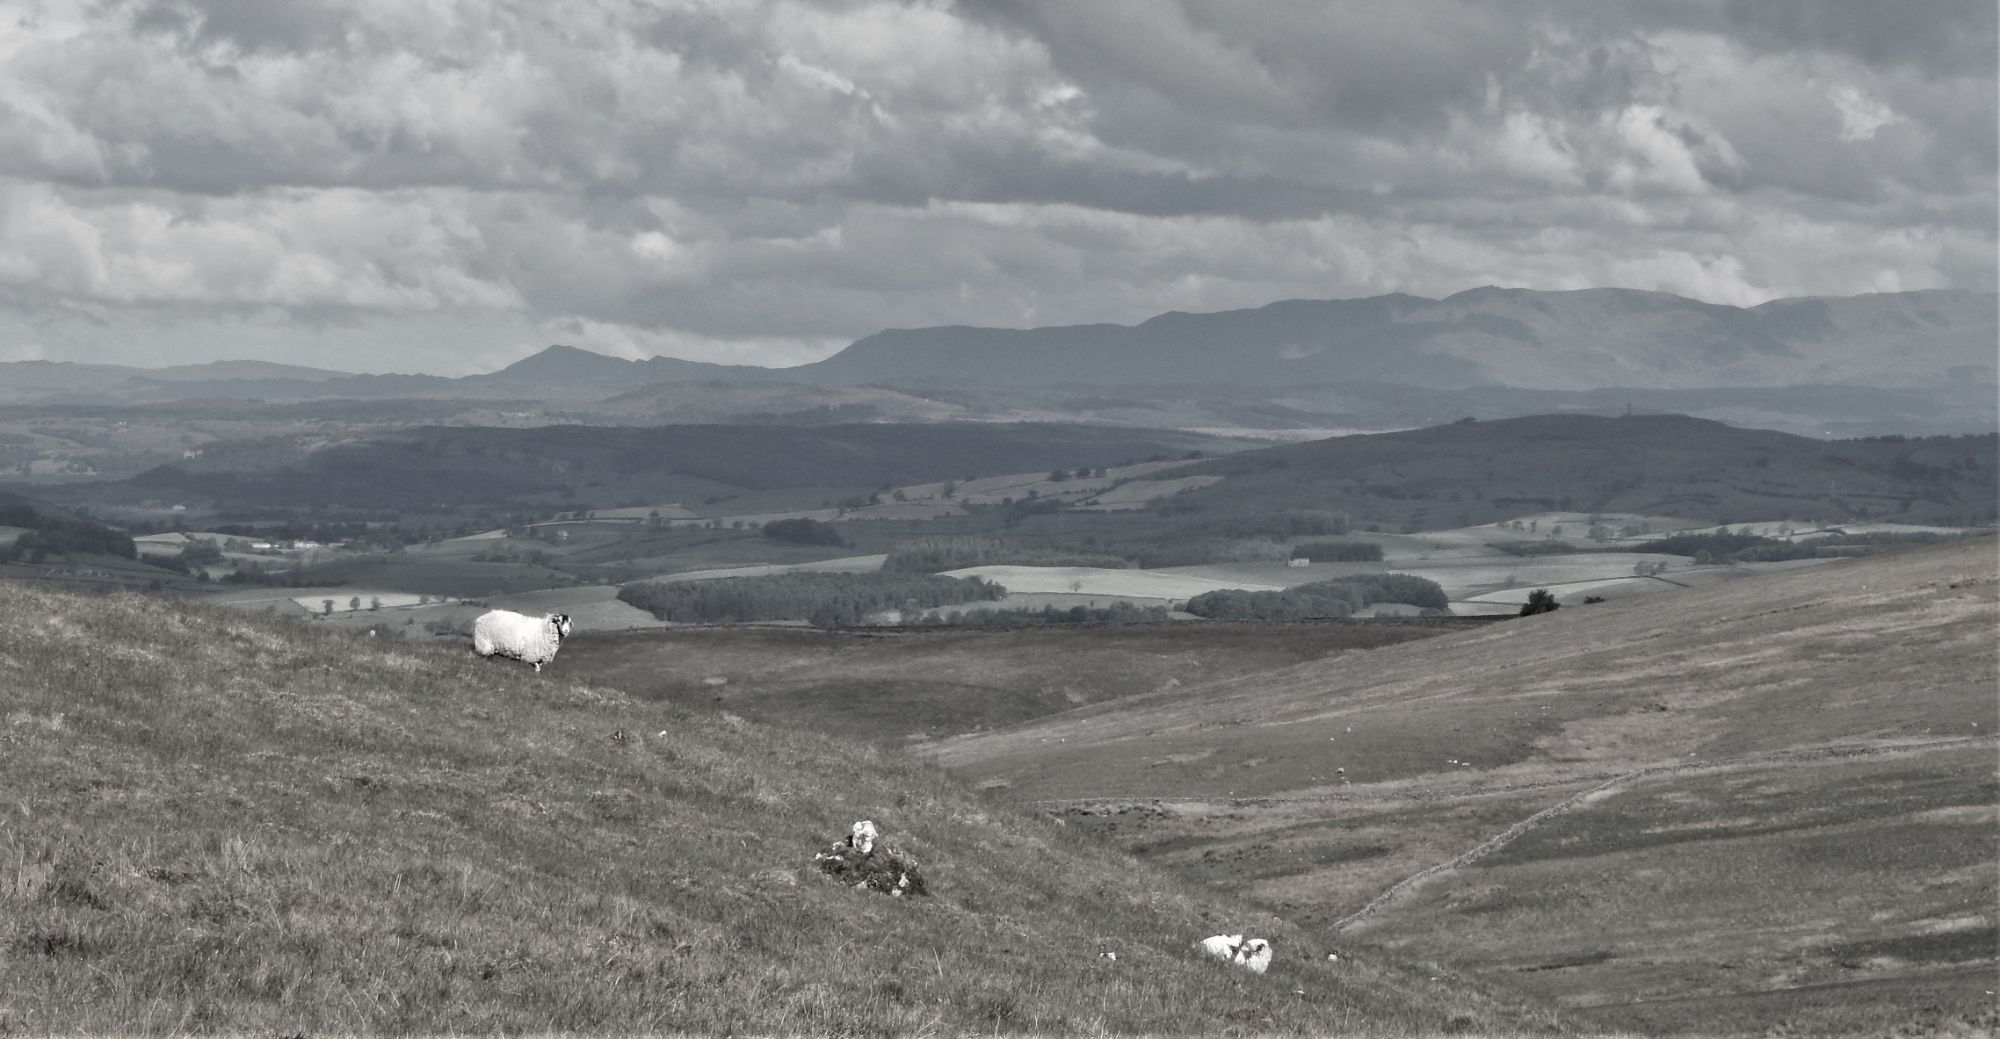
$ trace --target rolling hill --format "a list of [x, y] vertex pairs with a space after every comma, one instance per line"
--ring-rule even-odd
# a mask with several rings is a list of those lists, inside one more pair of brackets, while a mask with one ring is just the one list
[[126, 480], [42, 487], [39, 492], [62, 501], [132, 502], [146, 499], [276, 506], [368, 509], [485, 506], [506, 511], [606, 507], [637, 501], [693, 501], [757, 490], [809, 488], [851, 492], [989, 473], [1114, 464], [1240, 446], [1222, 438], [1167, 430], [1114, 430], [1076, 425], [959, 423], [934, 425], [852, 424], [825, 426], [680, 425], [657, 427], [421, 427], [331, 441], [325, 436], [293, 436], [218, 445], [197, 459], [155, 468]]
[[2000, 565], [1990, 538], [1847, 561], [1667, 596], [1582, 607], [1339, 658], [1235, 675], [1079, 708], [1013, 728], [934, 742], [931, 755], [967, 778], [1065, 816], [1183, 874], [1254, 898], [1339, 940], [1378, 944], [1523, 987], [1563, 1004], [1591, 1029], [1651, 1032], [1884, 1032], [1920, 1021], [2000, 1022], [1990, 985], [2000, 952], [2000, 894], [1991, 865], [2000, 857], [2000, 785], [1994, 776]]
[[1648, 415], [1617, 418], [1544, 415], [1363, 436], [1343, 437], [1243, 452], [1178, 471], [1180, 475], [1210, 474], [1223, 480], [1172, 499], [1172, 507], [1201, 514], [1310, 508], [1348, 511], [1357, 525], [1377, 524], [1388, 530], [1462, 527], [1541, 510], [1666, 514], [1719, 524], [1776, 516], [1835, 522], [1862, 519], [1979, 524], [1993, 521], [2000, 496], [2000, 439], [1992, 435], [1917, 439], [1898, 437], [1830, 442], [1679, 416]]
[[[561, 659], [542, 675], [451, 647], [397, 647], [321, 628], [132, 596], [86, 596], [0, 585], [0, 792], [0, 1032], [534, 1033], [538, 1032], [871, 1035], [949, 1033], [1383, 1034], [1546, 1030], [1554, 1015], [1387, 957], [1331, 965], [1315, 935], [1132, 860], [1059, 823], [994, 803], [941, 770], [861, 744], [650, 702], [565, 677]], [[812, 856], [865, 816], [922, 865], [932, 895], [894, 900], [820, 876]], [[1275, 939], [1279, 958], [1261, 977], [1200, 957], [1188, 944], [1213, 932], [1248, 931]]]

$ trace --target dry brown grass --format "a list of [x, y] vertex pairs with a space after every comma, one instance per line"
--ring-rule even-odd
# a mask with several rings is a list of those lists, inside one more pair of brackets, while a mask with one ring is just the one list
[[[1543, 1028], [1552, 1017], [1488, 995], [1481, 986], [1387, 961], [1327, 965], [1318, 938], [1259, 911], [1139, 864], [1068, 827], [996, 804], [945, 771], [860, 744], [631, 697], [564, 676], [565, 658], [543, 675], [448, 648], [387, 646], [337, 632], [131, 596], [93, 598], [0, 584], [0, 1032], [654, 1032], [846, 1035], [1003, 1034], [1410, 1034]], [[921, 861], [935, 897], [893, 900], [833, 885], [809, 867], [814, 851], [865, 816]], [[1280, 960], [1260, 978], [1189, 952], [1192, 940], [1225, 929], [1273, 936]]]
[[723, 708], [752, 718], [797, 724], [840, 735], [899, 742], [1008, 726], [1075, 707], [1234, 674], [1261, 672], [1348, 652], [1443, 634], [1468, 621], [1376, 622], [1341, 621], [1272, 625], [1219, 623], [830, 631], [794, 628], [691, 628], [577, 637], [563, 648], [562, 673], [624, 689], [644, 699]]
[[[1566, 1003], [1593, 1027], [1659, 1031], [1885, 1031], [1939, 1008], [1943, 1019], [1983, 1020], [1994, 1011], [2000, 852], [1993, 733], [2000, 729], [2000, 545], [1984, 538], [1640, 600], [1576, 608], [1431, 640], [1084, 707], [1009, 730], [941, 742], [938, 758], [977, 781], [998, 783], [1187, 876], [1250, 896], [1306, 926], [1329, 927], [1412, 873], [1453, 860], [1532, 816], [1623, 775], [1480, 860], [1437, 874], [1333, 939], [1388, 946]], [[1981, 924], [1918, 938], [1972, 914]]]

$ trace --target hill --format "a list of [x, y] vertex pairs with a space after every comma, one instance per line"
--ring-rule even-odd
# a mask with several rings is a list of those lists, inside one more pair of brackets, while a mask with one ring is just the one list
[[1612, 418], [1578, 415], [1545, 415], [1308, 442], [1239, 453], [1180, 471], [1180, 475], [1213, 474], [1223, 480], [1172, 499], [1173, 508], [1201, 514], [1310, 508], [1348, 511], [1355, 526], [1378, 525], [1385, 530], [1460, 528], [1542, 510], [1676, 515], [1717, 525], [1770, 515], [1836, 522], [1866, 519], [1971, 525], [1992, 522], [2000, 495], [2000, 437], [1881, 438], [1830, 442], [1667, 414]]
[[[458, 647], [396, 647], [320, 629], [132, 596], [82, 596], [8, 586], [0, 596], [0, 678], [9, 690], [0, 767], [6, 818], [0, 834], [0, 1030], [35, 1032], [736, 1032], [855, 1035], [967, 1032], [1382, 1033], [1538, 1028], [1550, 1018], [1387, 960], [1331, 966], [1308, 934], [1127, 859], [1057, 823], [994, 804], [934, 767], [809, 733], [632, 699], [610, 688], [477, 658]], [[922, 863], [932, 896], [893, 900], [831, 881], [814, 871], [811, 856], [863, 816]], [[1220, 929], [1274, 935], [1280, 957], [1262, 978], [1199, 957], [1187, 944]]]
[[2000, 1023], [1990, 989], [2000, 943], [2000, 894], [1991, 865], [2000, 854], [2000, 788], [1993, 773], [2000, 569], [1992, 539], [1846, 561], [1666, 596], [1581, 607], [1340, 658], [1216, 679], [1087, 706], [1013, 728], [933, 743], [936, 759], [970, 778], [1107, 834], [1132, 851], [1348, 939], [1380, 944], [1529, 989], [1570, 1007], [1589, 1028], [1613, 1031], [1880, 1033], [1926, 1019]]
[[24, 556], [39, 562], [42, 557], [71, 555], [108, 556], [136, 559], [137, 553], [132, 538], [124, 533], [85, 519], [60, 512], [37, 500], [0, 491], [0, 525], [13, 529], [5, 543], [0, 545], [0, 563]]
[[566, 345], [554, 345], [496, 372], [459, 378], [442, 396], [477, 396], [561, 398], [575, 395], [594, 400], [603, 390], [617, 391], [649, 383], [679, 381], [726, 384], [766, 382], [779, 375], [779, 371], [756, 366], [716, 364], [659, 356], [638, 360], [612, 357]]
[[149, 499], [259, 506], [383, 509], [483, 506], [505, 511], [609, 507], [639, 501], [696, 501], [754, 490], [810, 488], [849, 492], [992, 473], [1111, 464], [1236, 446], [1220, 438], [1168, 430], [1114, 430], [1076, 425], [959, 423], [938, 425], [844, 424], [826, 426], [684, 425], [653, 427], [419, 427], [329, 442], [323, 436], [290, 436], [212, 446], [202, 457], [150, 470], [126, 480], [49, 486], [40, 492], [64, 501], [131, 502]]
[[1371, 381], [1441, 389], [1486, 386], [1563, 390], [1822, 385], [1912, 386], [1995, 381], [1996, 302], [1992, 294], [1946, 291], [1879, 294], [1837, 299], [1783, 299], [1749, 309], [1710, 304], [1663, 293], [1608, 288], [1553, 292], [1485, 287], [1436, 300], [1401, 294], [1346, 300], [1287, 300], [1252, 309], [1202, 314], [1168, 313], [1132, 326], [1099, 324], [1017, 330], [961, 327], [890, 330], [863, 338], [830, 359], [785, 371], [793, 380], [840, 383], [1023, 385], [1074, 383], [1122, 385], [1203, 383], [1284, 386]]

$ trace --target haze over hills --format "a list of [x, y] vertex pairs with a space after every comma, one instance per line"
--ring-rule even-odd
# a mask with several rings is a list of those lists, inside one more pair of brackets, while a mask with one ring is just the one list
[[870, 336], [825, 361], [790, 370], [791, 377], [848, 382], [968, 381], [1000, 385], [1186, 383], [1280, 386], [1359, 380], [1446, 389], [1493, 385], [1566, 391], [1621, 387], [1655, 389], [1816, 384], [1931, 385], [1960, 380], [1994, 381], [1995, 296], [1937, 290], [1828, 299], [1782, 299], [1749, 309], [1710, 304], [1662, 293], [1615, 289], [1551, 292], [1487, 287], [1433, 300], [1399, 294], [1352, 300], [1289, 300], [1254, 309], [1207, 314], [1165, 314], [1135, 326], [1092, 325], [1022, 330], [951, 328], [888, 331]]
[[[1436, 300], [1400, 294], [1345, 300], [1287, 300], [1252, 309], [1200, 314], [1170, 313], [1130, 326], [1104, 324], [1022, 329], [947, 327], [879, 331], [820, 362], [783, 369], [703, 363], [663, 357], [629, 361], [559, 344], [498, 371], [468, 376], [361, 375], [257, 362], [226, 362], [158, 370], [43, 362], [0, 364], [0, 404], [122, 404], [210, 398], [270, 400], [414, 398], [538, 402], [548, 407], [592, 404], [648, 386], [755, 385], [766, 389], [731, 412], [717, 401], [702, 415], [802, 415], [830, 405], [827, 390], [892, 386], [904, 397], [856, 406], [841, 418], [909, 418], [1026, 419], [1045, 411], [1118, 424], [1264, 428], [1386, 428], [1430, 424], [1462, 413], [1490, 417], [1556, 409], [1601, 410], [1645, 397], [1645, 406], [1806, 432], [1958, 432], [1994, 428], [1996, 298], [1991, 294], [1944, 290], [1772, 301], [1749, 309], [1711, 304], [1662, 293], [1612, 288], [1554, 292], [1487, 287]], [[1112, 388], [1130, 407], [1076, 406], [1078, 387]], [[593, 413], [613, 417], [629, 409], [611, 405]]]

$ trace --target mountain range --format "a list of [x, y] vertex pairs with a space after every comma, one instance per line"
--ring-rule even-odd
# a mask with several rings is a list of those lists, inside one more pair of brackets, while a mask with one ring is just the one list
[[[1651, 395], [1650, 406], [1755, 423], [1761, 409], [1782, 416], [1766, 424], [1815, 432], [1990, 430], [2000, 324], [1995, 294], [1942, 290], [1777, 300], [1745, 309], [1648, 291], [1603, 288], [1556, 292], [1485, 287], [1438, 299], [1399, 294], [1344, 300], [1290, 300], [1238, 311], [1163, 314], [1135, 325], [1093, 324], [1020, 329], [951, 326], [878, 331], [819, 362], [783, 369], [704, 363], [666, 357], [629, 360], [558, 344], [498, 371], [461, 377], [351, 373], [251, 360], [157, 369], [38, 361], [0, 363], [0, 404], [109, 405], [204, 399], [296, 400], [402, 398], [527, 401], [573, 406], [625, 399], [599, 411], [646, 410], [631, 400], [673, 400], [669, 385], [757, 386], [740, 409], [763, 416], [845, 407], [834, 419], [867, 418], [871, 406], [884, 418], [1037, 418], [1036, 408], [1074, 417], [1080, 410], [1053, 390], [1115, 386], [1142, 403], [1169, 397], [1208, 404], [1183, 417], [1135, 416], [1143, 424], [1216, 425], [1230, 421], [1211, 405], [1224, 401], [1290, 408], [1278, 425], [1415, 425], [1448, 419], [1451, 408], [1486, 417], [1554, 409], [1602, 410], [1606, 391]], [[1418, 414], [1378, 415], [1382, 396], [1430, 395]], [[1522, 393], [1578, 395], [1522, 410], [1514, 401]], [[1911, 410], [1928, 413], [1940, 428], [1909, 428]], [[858, 387], [892, 391], [860, 400], [840, 391]], [[633, 416], [656, 422], [688, 418], [656, 412]]]
[[1254, 309], [1205, 314], [1167, 313], [1135, 326], [1091, 325], [1023, 330], [940, 328], [880, 332], [817, 364], [793, 370], [800, 377], [832, 383], [966, 381], [984, 385], [1190, 383], [1284, 386], [1366, 381], [1445, 389], [1491, 386], [1570, 391], [1615, 387], [1658, 389], [1816, 384], [1906, 386], [1994, 380], [1995, 297], [1967, 292], [1914, 292], [1831, 299], [1783, 299], [1748, 309], [1712, 304], [1661, 293], [1609, 288], [1559, 292], [1480, 287], [1438, 301], [1397, 294], [1354, 300], [1291, 300]]

